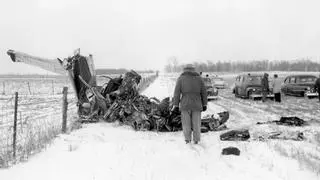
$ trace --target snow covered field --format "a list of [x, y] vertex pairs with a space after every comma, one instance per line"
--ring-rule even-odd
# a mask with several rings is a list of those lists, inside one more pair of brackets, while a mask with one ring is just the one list
[[[230, 179], [312, 179], [320, 179], [320, 127], [319, 122], [320, 105], [316, 99], [309, 99], [293, 97], [284, 97], [281, 105], [270, 101], [266, 103], [235, 98], [230, 89], [219, 90], [220, 98], [216, 101], [210, 101], [207, 113], [212, 113], [226, 110], [230, 111], [230, 118], [226, 125], [231, 129], [238, 128], [248, 128], [252, 136], [249, 141], [241, 142], [224, 142], [219, 140], [219, 135], [223, 132], [211, 132], [202, 134], [202, 140], [200, 145], [186, 145], [183, 139], [182, 132], [165, 133], [147, 132], [137, 132], [128, 127], [105, 123], [87, 124], [82, 128], [67, 135], [60, 135], [47, 150], [34, 156], [24, 163], [19, 164], [7, 169], [0, 170], [0, 178], [7, 180], [36, 180], [40, 179], [55, 180], [71, 179], [84, 180], [127, 179]], [[175, 82], [176, 74], [162, 75], [142, 93], [148, 96], [161, 99], [172, 95]], [[258, 141], [257, 137], [271, 131], [282, 131], [289, 132], [302, 131], [306, 137], [305, 141], [277, 140]], [[308, 126], [300, 127], [288, 127], [271, 124], [265, 125], [255, 125], [259, 121], [277, 120], [281, 116], [290, 116], [294, 115], [313, 122]], [[240, 156], [221, 156], [222, 147], [234, 146], [239, 148], [241, 152]]]

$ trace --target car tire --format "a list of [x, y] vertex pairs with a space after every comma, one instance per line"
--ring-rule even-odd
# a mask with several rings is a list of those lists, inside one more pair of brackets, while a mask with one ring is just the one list
[[239, 93], [239, 88], [236, 88], [235, 91], [235, 97], [239, 97], [240, 96]]
[[251, 91], [253, 90], [249, 90], [247, 94], [247, 97], [250, 99], [253, 92]]
[[285, 96], [287, 96], [287, 94], [286, 90], [282, 89], [281, 88], [281, 93]]

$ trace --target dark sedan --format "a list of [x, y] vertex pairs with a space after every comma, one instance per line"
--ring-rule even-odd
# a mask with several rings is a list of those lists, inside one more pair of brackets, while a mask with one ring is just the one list
[[281, 88], [282, 93], [283, 93], [286, 95], [291, 95], [302, 96], [302, 97], [306, 96], [309, 98], [316, 97], [319, 95], [318, 94], [315, 90], [315, 82], [317, 78], [316, 76], [312, 75], [292, 75], [286, 77], [283, 84]]
[[207, 92], [207, 99], [210, 100], [216, 100], [218, 97], [218, 89], [214, 87], [212, 83], [210, 78], [203, 78]]

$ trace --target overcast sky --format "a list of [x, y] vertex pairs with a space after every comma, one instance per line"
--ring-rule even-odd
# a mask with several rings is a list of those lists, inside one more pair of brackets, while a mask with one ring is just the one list
[[7, 49], [12, 49], [37, 56], [49, 58], [63, 58], [71, 55], [76, 48], [81, 48], [82, 55], [93, 54], [96, 68], [163, 69], [169, 57], [176, 56], [180, 63], [186, 63], [195, 61], [242, 60], [265, 59], [294, 59], [307, 57], [320, 61], [320, 0], [314, 0], [192, 0], [63, 0], [0, 0], [0, 73], [17, 73], [44, 72], [26, 65], [13, 64], [6, 54]]

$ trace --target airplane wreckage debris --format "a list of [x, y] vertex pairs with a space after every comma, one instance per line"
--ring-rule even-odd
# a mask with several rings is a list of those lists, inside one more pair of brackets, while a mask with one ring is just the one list
[[[267, 133], [262, 133], [257, 137], [253, 138], [253, 140], [264, 141], [271, 139], [291, 140], [298, 141], [302, 141], [306, 139], [303, 132], [297, 131], [276, 131]], [[250, 138], [250, 134], [248, 129], [241, 129], [237, 130], [231, 130], [220, 135], [220, 140], [223, 141], [245, 141], [249, 139]], [[281, 117], [280, 120], [269, 121], [265, 122], [258, 122], [257, 125], [270, 124], [282, 125], [287, 126], [303, 126], [308, 125], [307, 121], [304, 120], [294, 116], [292, 117]]]
[[266, 141], [268, 139], [272, 139], [285, 140], [302, 141], [306, 139], [303, 133], [303, 132], [298, 131], [290, 132], [285, 132], [277, 131], [275, 132], [271, 132], [266, 135], [260, 135], [256, 140], [262, 141]]
[[[50, 59], [33, 56], [25, 53], [12, 50], [8, 50], [7, 53], [14, 62], [22, 62], [31, 65], [59, 74], [64, 75], [68, 74], [77, 99], [78, 113], [80, 118], [80, 122], [96, 122], [102, 119], [103, 121], [112, 122], [118, 121], [122, 124], [126, 124], [131, 126], [136, 130], [178, 131], [182, 129], [180, 114], [172, 114], [170, 110], [172, 106], [172, 102], [169, 97], [160, 101], [156, 98], [149, 98], [138, 93], [144, 89], [157, 77], [158, 73], [147, 78], [142, 78], [139, 74], [132, 70], [119, 77], [113, 78], [106, 76], [101, 76], [110, 80], [101, 86], [97, 86], [96, 74], [92, 55], [86, 56], [80, 55], [80, 49], [77, 49], [72, 57], [65, 58], [64, 60], [58, 59]], [[225, 111], [217, 114], [206, 116], [202, 121], [202, 132], [226, 129], [225, 123], [229, 117], [229, 112]]]
[[[177, 131], [182, 130], [181, 115], [169, 112], [172, 107], [172, 102], [169, 97], [166, 98], [160, 101], [160, 100], [154, 97], [150, 98], [139, 94], [139, 84], [142, 78], [139, 74], [132, 70], [132, 71], [125, 73], [124, 77], [111, 78], [110, 81], [103, 86], [100, 91], [93, 87], [86, 85], [91, 93], [87, 92], [90, 105], [84, 104], [84, 107], [95, 107], [93, 108], [84, 108], [81, 116], [82, 122], [93, 122], [102, 119], [107, 122], [113, 122], [118, 121], [123, 124], [132, 126], [135, 130], [139, 130], [144, 131], [148, 130], [167, 131]], [[225, 123], [229, 117], [229, 112], [220, 112], [217, 118], [213, 115], [206, 116], [202, 121], [202, 132], [221, 130], [226, 128]]]
[[250, 135], [249, 130], [245, 129], [240, 129], [238, 130], [231, 130], [220, 135], [220, 140], [223, 141], [245, 141], [249, 139], [250, 137]]
[[303, 126], [307, 124], [307, 122], [302, 119], [299, 118], [294, 116], [295, 117], [281, 117], [280, 120], [269, 121], [265, 122], [257, 122], [258, 125], [265, 124], [272, 124], [274, 123], [278, 125], [295, 126]]
[[227, 147], [222, 149], [222, 153], [220, 154], [225, 155], [234, 155], [239, 156], [240, 155], [240, 151], [237, 147], [229, 146], [231, 147]]
[[[88, 67], [84, 60], [82, 65], [76, 65], [81, 63], [81, 59], [86, 60], [82, 56], [77, 55], [66, 59], [67, 63], [64, 63], [67, 70], [71, 71], [77, 91], [79, 110], [80, 122], [96, 122], [102, 119], [107, 122], [113, 122], [118, 121], [122, 124], [130, 125], [136, 130], [140, 130], [175, 131], [182, 130], [181, 118], [180, 114], [173, 114], [169, 111], [172, 107], [172, 102], [169, 97], [166, 98], [160, 101], [156, 98], [149, 98], [138, 93], [147, 86], [146, 84], [150, 83], [157, 75], [152, 76], [144, 79], [139, 74], [132, 70], [119, 77], [113, 78], [107, 76], [103, 76], [110, 80], [102, 86], [96, 86], [95, 78], [93, 82], [89, 72], [90, 71], [83, 67]], [[202, 120], [202, 129], [206, 132], [210, 130], [221, 130], [227, 127], [223, 124], [229, 119], [229, 112], [221, 112], [216, 119], [213, 115]]]
[[[112, 122], [118, 121], [122, 124], [126, 124], [131, 126], [136, 130], [178, 131], [182, 129], [181, 120], [181, 115], [171, 113], [172, 103], [169, 97], [160, 101], [156, 98], [149, 98], [138, 93], [149, 85], [157, 76], [157, 74], [144, 79], [139, 74], [132, 70], [119, 77], [113, 78], [106, 76], [101, 76], [110, 79], [103, 86], [97, 86], [96, 74], [92, 55], [86, 56], [80, 55], [80, 49], [77, 49], [72, 57], [65, 58], [64, 60], [58, 59], [50, 59], [33, 56], [20, 52], [8, 49], [7, 53], [14, 62], [22, 62], [31, 65], [59, 74], [64, 75], [68, 74], [77, 99], [78, 111], [80, 122], [97, 122], [101, 120]], [[227, 128], [225, 124], [229, 117], [229, 112], [225, 111], [217, 114], [209, 114], [201, 119], [201, 132], [225, 130]], [[274, 132], [263, 136], [259, 136], [257, 140], [273, 139], [298, 140], [303, 140], [304, 136], [302, 132], [287, 133], [283, 132]], [[219, 135], [222, 141], [244, 141], [249, 139], [250, 135], [248, 130], [232, 130]], [[304, 126], [308, 122], [296, 117], [284, 117], [276, 121], [259, 122], [256, 124], [269, 124], [274, 123], [278, 125], [297, 126]]]
[[[305, 140], [305, 136], [304, 136], [303, 132], [297, 131], [292, 132], [288, 131], [281, 132], [283, 131], [274, 131], [276, 132], [262, 133], [258, 137], [254, 137], [253, 140], [261, 141], [265, 141], [269, 139], [275, 139], [301, 141]], [[240, 129], [236, 130], [231, 130], [227, 132], [222, 133], [220, 136], [220, 140], [223, 141], [246, 141], [250, 139], [250, 135], [249, 130], [245, 129]]]

